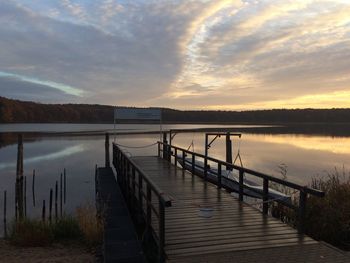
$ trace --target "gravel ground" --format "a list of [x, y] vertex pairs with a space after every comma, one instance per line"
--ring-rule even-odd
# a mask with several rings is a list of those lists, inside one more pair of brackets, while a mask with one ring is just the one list
[[95, 253], [86, 250], [86, 248], [78, 244], [68, 244], [70, 245], [55, 244], [51, 246], [45, 247], [17, 247], [12, 245], [7, 241], [2, 239], [0, 242], [0, 262], [12, 263], [23, 262], [33, 263], [46, 262], [54, 263], [62, 262], [66, 263], [77, 262], [85, 262], [83, 263], [95, 262]]

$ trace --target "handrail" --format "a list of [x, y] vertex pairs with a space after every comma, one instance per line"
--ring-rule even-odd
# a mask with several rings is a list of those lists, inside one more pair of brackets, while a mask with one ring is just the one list
[[320, 197], [324, 197], [325, 193], [324, 192], [317, 189], [311, 188], [307, 186], [303, 186], [295, 183], [265, 174], [254, 170], [239, 166], [208, 156], [206, 157], [205, 155], [198, 153], [179, 147], [171, 145], [158, 141], [159, 144], [163, 145], [182, 151], [191, 155], [193, 155], [215, 162], [224, 166], [238, 170], [264, 179], [264, 178], [269, 180], [286, 186], [297, 190], [301, 190], [306, 191], [306, 193]]
[[[244, 185], [244, 174], [246, 173], [263, 179], [263, 189], [261, 194], [263, 200], [262, 204], [263, 206], [262, 211], [264, 214], [268, 214], [269, 202], [274, 201], [297, 211], [298, 217], [298, 229], [300, 233], [304, 233], [304, 226], [306, 209], [307, 197], [308, 194], [320, 197], [324, 197], [325, 193], [322, 191], [281, 179], [263, 173], [239, 166], [198, 153], [193, 152], [185, 149], [162, 142], [158, 142], [158, 156], [161, 157], [161, 151], [163, 154], [163, 158], [171, 162], [171, 156], [174, 156], [175, 166], [179, 158], [178, 155], [178, 151], [182, 151], [182, 158], [184, 162], [185, 156], [187, 153], [192, 157], [190, 162], [192, 174], [195, 174], [195, 158], [199, 157], [204, 159], [203, 174], [204, 179], [216, 185], [220, 188], [223, 187], [227, 189], [234, 190], [228, 186], [222, 184], [222, 166], [226, 166], [227, 169], [234, 169], [239, 171], [239, 187], [238, 189], [239, 201], [243, 201], [244, 189], [250, 189]], [[271, 199], [269, 197], [269, 180], [284, 186], [292, 188], [299, 191], [299, 206], [295, 206], [292, 204], [288, 204], [285, 200]], [[208, 160], [218, 164], [218, 170], [217, 181], [208, 178]], [[173, 155], [172, 149], [176, 152]]]
[[141, 168], [131, 159], [126, 155], [125, 154], [126, 159], [133, 165], [138, 173], [142, 174], [144, 179], [151, 187], [156, 196], [160, 198], [165, 205], [165, 206], [170, 207], [171, 205], [171, 200], [167, 195], [166, 196], [164, 191], [163, 191], [155, 184], [153, 182], [146, 174], [147, 173], [143, 172]]
[[[129, 157], [115, 144], [113, 142], [113, 163], [117, 171], [118, 181], [131, 211], [139, 213], [144, 219], [146, 223], [146, 233], [153, 233], [158, 247], [158, 262], [165, 262], [165, 253], [164, 249], [165, 243], [165, 207], [169, 207], [172, 205], [171, 200], [156, 184], [154, 184], [147, 174]], [[158, 236], [152, 225], [152, 210], [158, 221]], [[158, 200], [158, 207], [155, 207], [152, 201], [152, 191]], [[144, 190], [144, 186], [146, 186], [146, 193]], [[145, 198], [145, 205], [142, 203]], [[137, 174], [139, 178], [135, 178]], [[137, 211], [132, 211], [136, 208]]]

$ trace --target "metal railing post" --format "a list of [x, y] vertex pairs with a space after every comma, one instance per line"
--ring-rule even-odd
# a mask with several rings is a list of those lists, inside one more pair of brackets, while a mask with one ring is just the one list
[[244, 187], [243, 185], [243, 181], [244, 171], [243, 170], [239, 170], [239, 201], [243, 201], [243, 196], [244, 192], [243, 187]]
[[149, 228], [151, 227], [152, 217], [152, 210], [151, 206], [152, 202], [152, 195], [151, 188], [148, 182], [147, 184], [147, 210], [146, 217], [147, 227]]
[[193, 152], [192, 155], [192, 172], [191, 170], [192, 174], [193, 175], [194, 175], [195, 169], [195, 156]]
[[222, 186], [222, 167], [221, 163], [218, 163], [218, 188], [221, 188]]
[[131, 200], [132, 196], [131, 195], [130, 176], [130, 164], [128, 160], [126, 158], [126, 174], [127, 190], [127, 201], [130, 206], [131, 204]]
[[298, 220], [298, 229], [299, 233], [304, 233], [305, 221], [306, 204], [307, 200], [307, 195], [305, 187], [300, 190], [299, 203]]
[[204, 179], [207, 180], [208, 167], [206, 166], [208, 166], [208, 162], [207, 157], [204, 157]]
[[185, 167], [185, 153], [186, 152], [182, 151], [182, 159], [183, 167]]
[[142, 196], [143, 188], [143, 184], [142, 175], [140, 172], [138, 175], [138, 198], [140, 214], [143, 215], [143, 194]]
[[165, 259], [164, 253], [165, 239], [165, 210], [164, 205], [160, 197], [159, 200], [159, 238], [158, 257], [158, 261], [159, 263], [163, 263]]
[[268, 200], [269, 184], [269, 182], [267, 178], [264, 178], [263, 181], [263, 214], [268, 214], [268, 206], [269, 208]]
[[174, 161], [175, 166], [177, 166], [177, 157], [178, 159], [177, 154], [177, 148], [175, 148], [175, 152]]
[[136, 209], [134, 204], [135, 204], [136, 193], [135, 189], [136, 191], [135, 176], [135, 168], [133, 165], [131, 168], [131, 178], [132, 182], [131, 180], [132, 190], [132, 195], [131, 199], [132, 209], [134, 210]]

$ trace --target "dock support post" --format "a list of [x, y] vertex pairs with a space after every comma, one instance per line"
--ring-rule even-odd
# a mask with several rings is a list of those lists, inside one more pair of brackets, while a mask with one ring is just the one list
[[163, 159], [166, 159], [167, 161], [167, 134], [165, 131], [163, 134]]
[[[227, 132], [226, 135], [226, 162], [232, 164], [232, 142], [230, 138], [230, 132]], [[228, 167], [230, 166], [226, 167], [226, 169], [232, 171], [232, 167]]]
[[208, 159], [207, 161], [208, 155], [208, 136], [206, 133], [205, 140], [205, 151], [204, 166], [204, 179], [207, 180], [208, 166]]
[[107, 132], [105, 135], [105, 167], [110, 167], [110, 161], [109, 146], [109, 135]]

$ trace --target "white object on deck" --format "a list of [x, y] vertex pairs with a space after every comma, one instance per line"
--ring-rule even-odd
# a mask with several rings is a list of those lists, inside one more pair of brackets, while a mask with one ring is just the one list
[[199, 215], [200, 217], [209, 218], [213, 216], [213, 211], [215, 211], [211, 208], [200, 208]]

